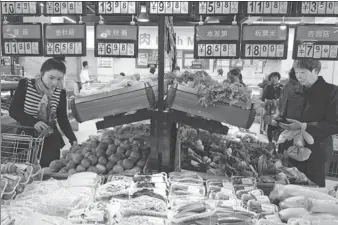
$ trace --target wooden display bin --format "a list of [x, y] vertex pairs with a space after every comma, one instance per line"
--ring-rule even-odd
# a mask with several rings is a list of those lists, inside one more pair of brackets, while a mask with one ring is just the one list
[[[173, 92], [174, 97], [171, 108], [176, 110], [185, 112], [194, 115], [217, 121], [223, 122], [231, 125], [248, 129], [250, 128], [254, 121], [256, 112], [255, 109], [246, 110], [232, 106], [222, 103], [218, 103], [213, 107], [205, 108], [201, 106], [198, 102], [198, 96], [196, 90], [193, 88], [187, 87], [180, 85], [175, 85], [170, 88], [173, 89], [177, 89]], [[169, 99], [173, 97], [173, 96], [168, 96]]]
[[71, 101], [71, 109], [74, 117], [79, 123], [86, 121], [101, 118], [108, 116], [134, 111], [146, 108], [148, 108], [154, 104], [153, 102], [155, 98], [154, 94], [151, 90], [151, 87], [144, 83], [141, 83], [134, 86], [110, 91], [105, 93], [101, 93], [88, 96], [78, 97]]

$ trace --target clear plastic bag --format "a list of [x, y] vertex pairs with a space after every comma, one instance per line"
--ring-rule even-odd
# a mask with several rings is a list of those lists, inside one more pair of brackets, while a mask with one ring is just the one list
[[174, 182], [171, 186], [170, 192], [170, 196], [186, 196], [184, 195], [203, 197], [205, 196], [205, 187], [202, 185], [191, 184], [179, 183]]
[[203, 179], [196, 173], [188, 171], [183, 171], [185, 172], [173, 172], [169, 174], [169, 179], [170, 183], [174, 183], [177, 182], [182, 183], [199, 185], [203, 185]]
[[101, 177], [97, 174], [93, 172], [80, 172], [82, 173], [77, 173], [72, 175], [68, 177], [67, 182], [69, 187], [97, 187], [102, 181], [102, 177]]
[[163, 218], [154, 217], [146, 216], [137, 216], [136, 215], [132, 216], [123, 218], [119, 224], [120, 225], [169, 225], [169, 221], [167, 219]]

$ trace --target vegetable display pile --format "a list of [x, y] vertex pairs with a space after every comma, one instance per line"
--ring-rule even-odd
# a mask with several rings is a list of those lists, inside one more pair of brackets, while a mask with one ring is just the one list
[[172, 79], [179, 84], [195, 88], [199, 97], [199, 103], [204, 107], [211, 107], [218, 103], [222, 103], [229, 104], [233, 106], [245, 109], [250, 109], [252, 101], [251, 100], [251, 90], [245, 87], [239, 83], [228, 83], [227, 81], [223, 81], [223, 84], [213, 79], [207, 72], [203, 71], [199, 71], [193, 72], [185, 71], [182, 75], [176, 76], [173, 74], [167, 74], [166, 77], [168, 79]]
[[118, 127], [113, 130], [106, 131], [101, 137], [91, 137], [85, 142], [80, 145], [74, 146], [69, 149], [62, 152], [62, 158], [51, 162], [49, 167], [54, 172], [73, 174], [79, 172], [89, 171], [98, 173], [99, 174], [107, 174], [128, 173], [135, 174], [141, 172], [145, 165], [150, 152], [150, 147], [147, 142], [147, 138], [149, 135], [149, 126], [140, 123], [133, 125], [125, 125], [122, 127]]
[[7, 96], [1, 96], [1, 110], [5, 110], [8, 111], [11, 103], [11, 96], [9, 95], [5, 95]]

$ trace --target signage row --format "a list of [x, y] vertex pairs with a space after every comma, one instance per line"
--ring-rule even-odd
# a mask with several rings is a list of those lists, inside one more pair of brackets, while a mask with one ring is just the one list
[[[196, 25], [194, 35], [194, 57], [204, 59], [208, 58], [212, 59], [215, 58], [234, 59], [238, 58], [247, 59], [287, 59], [289, 28], [287, 25], [270, 25], [272, 24], [250, 25], [245, 24], [241, 26], [243, 27], [230, 25]], [[25, 56], [53, 56], [57, 55], [74, 56], [86, 56], [86, 24], [56, 24], [26, 23], [20, 24], [1, 24], [1, 30], [2, 54], [8, 56], [14, 55]], [[313, 58], [325, 60], [338, 60], [338, 25], [319, 25], [298, 25], [295, 30], [293, 54], [293, 59], [308, 58]], [[94, 49], [96, 57], [109, 57], [136, 58], [138, 54], [139, 32], [138, 26], [126, 25], [104, 24], [95, 24], [95, 45]]]
[[[230, 15], [243, 14], [255, 16], [332, 16], [338, 16], [338, 1], [297, 1], [293, 2], [281, 1], [202, 1], [195, 2], [189, 1], [151, 1], [146, 3], [146, 9], [149, 14], [154, 15], [187, 15], [192, 13], [193, 3], [196, 10], [193, 12], [201, 15]], [[24, 15], [28, 16], [43, 15], [49, 16], [54, 15], [86, 15], [86, 1], [46, 1], [42, 2], [38, 1], [16, 1], [1, 1], [1, 11], [2, 15]], [[95, 4], [95, 11], [96, 15], [136, 15], [139, 11], [139, 2], [135, 1], [97, 1]]]

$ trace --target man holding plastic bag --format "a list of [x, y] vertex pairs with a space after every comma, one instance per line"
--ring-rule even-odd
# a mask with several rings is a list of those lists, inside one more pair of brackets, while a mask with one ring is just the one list
[[[325, 82], [323, 78], [318, 75], [321, 69], [321, 65], [320, 61], [312, 59], [305, 59], [301, 60], [295, 60], [293, 66], [295, 70], [297, 79], [303, 87], [303, 95], [305, 101], [302, 116], [302, 121], [292, 120], [283, 121], [278, 124], [287, 131], [281, 134], [280, 139], [293, 139], [294, 145], [287, 150], [291, 163], [308, 176], [308, 178], [321, 187], [325, 187], [325, 174], [326, 150], [323, 146], [329, 147], [333, 145], [331, 136], [338, 133], [338, 87], [334, 85]], [[283, 140], [278, 141], [283, 143]]]

